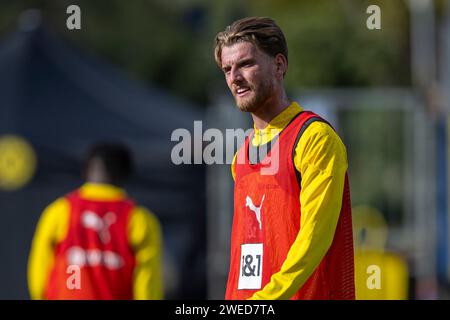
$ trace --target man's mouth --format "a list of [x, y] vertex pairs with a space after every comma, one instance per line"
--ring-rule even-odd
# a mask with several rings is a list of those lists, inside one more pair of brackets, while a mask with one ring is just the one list
[[243, 88], [239, 88], [235, 91], [237, 96], [240, 97], [244, 96], [246, 93], [250, 91], [250, 88], [244, 87]]

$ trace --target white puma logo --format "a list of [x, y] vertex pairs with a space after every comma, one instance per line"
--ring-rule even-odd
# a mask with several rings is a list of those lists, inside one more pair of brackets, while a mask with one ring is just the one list
[[256, 207], [253, 203], [252, 199], [248, 196], [246, 198], [246, 207], [249, 207], [250, 210], [254, 212], [257, 220], [258, 221], [260, 230], [262, 229], [261, 220], [261, 210], [265, 196], [266, 195], [263, 195], [260, 206], [258, 207]]
[[111, 237], [110, 235], [109, 228], [112, 224], [116, 222], [116, 216], [113, 212], [109, 212], [102, 218], [94, 212], [90, 211], [84, 211], [81, 219], [82, 223], [85, 228], [92, 229], [97, 232], [99, 236], [102, 243], [108, 243]]

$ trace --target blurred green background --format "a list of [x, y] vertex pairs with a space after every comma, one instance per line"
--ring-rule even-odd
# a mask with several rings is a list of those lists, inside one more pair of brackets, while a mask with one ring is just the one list
[[[211, 89], [205, 85], [222, 87], [222, 77], [211, 58], [213, 39], [216, 33], [237, 18], [249, 15], [271, 16], [281, 26], [288, 40], [289, 50], [289, 71], [285, 80], [290, 91], [299, 87], [386, 86], [407, 86], [411, 84], [409, 50], [409, 20], [407, 3], [403, 1], [353, 1], [349, 0], [335, 1], [324, 0], [314, 1], [279, 0], [221, 1], [192, 0], [188, 1], [136, 0], [128, 2], [118, 0], [80, 1], [19, 1], [3, 1], [0, 14], [0, 30], [2, 35], [15, 28], [17, 17], [23, 10], [32, 7], [42, 9], [52, 28], [86, 50], [103, 57], [125, 69], [135, 77], [158, 85], [205, 106], [210, 101]], [[365, 28], [367, 16], [364, 11], [371, 4], [382, 5], [382, 32], [374, 32]], [[65, 10], [69, 4], [78, 4], [82, 10], [82, 31], [67, 31]], [[440, 14], [443, 0], [435, 3]]]

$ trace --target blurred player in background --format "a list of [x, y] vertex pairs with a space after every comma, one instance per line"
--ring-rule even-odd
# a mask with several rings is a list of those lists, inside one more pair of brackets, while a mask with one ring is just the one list
[[[302, 109], [298, 104], [288, 99], [284, 87], [284, 79], [288, 66], [288, 51], [286, 41], [282, 31], [272, 19], [251, 17], [236, 21], [215, 37], [215, 60], [224, 73], [227, 84], [240, 110], [251, 113], [255, 129], [236, 154], [232, 166], [232, 173], [235, 181], [234, 206], [234, 216], [231, 240], [231, 260], [225, 299], [355, 299], [354, 256], [349, 185], [347, 175], [347, 160], [345, 146], [331, 126], [316, 114]], [[262, 171], [271, 167], [277, 169], [269, 174]], [[262, 148], [267, 152], [261, 156]], [[251, 154], [260, 156], [252, 159]]]
[[159, 222], [155, 216], [144, 208], [138, 206], [128, 197], [123, 187], [132, 170], [132, 161], [130, 152], [122, 145], [105, 143], [94, 146], [90, 151], [85, 163], [84, 176], [86, 183], [75, 191], [51, 203], [42, 214], [35, 233], [29, 258], [28, 280], [31, 299], [163, 299], [161, 267], [161, 231]]

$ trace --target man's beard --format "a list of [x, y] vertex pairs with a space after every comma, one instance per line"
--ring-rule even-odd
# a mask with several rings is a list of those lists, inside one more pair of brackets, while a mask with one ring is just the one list
[[272, 94], [273, 90], [273, 86], [270, 80], [260, 82], [255, 88], [254, 86], [250, 87], [251, 92], [250, 92], [252, 96], [247, 98], [240, 99], [236, 97], [235, 98], [236, 103], [239, 109], [244, 112], [248, 112], [253, 113], [257, 111]]

